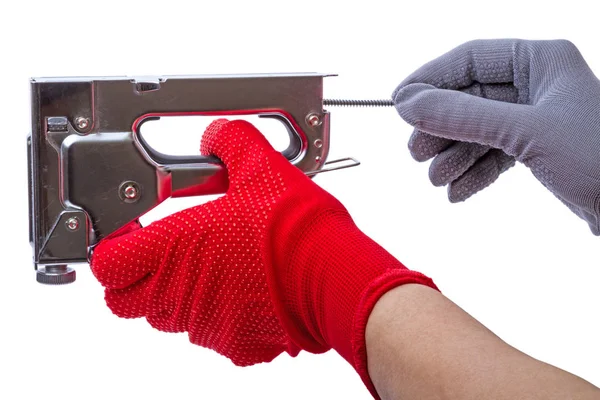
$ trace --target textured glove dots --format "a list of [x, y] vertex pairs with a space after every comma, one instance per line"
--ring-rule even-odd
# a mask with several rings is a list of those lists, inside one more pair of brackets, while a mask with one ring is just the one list
[[392, 95], [400, 116], [416, 128], [408, 144], [415, 160], [423, 161], [433, 158], [430, 168], [430, 180], [437, 186], [448, 185], [448, 195], [451, 202], [462, 201], [491, 184], [518, 160], [530, 168], [536, 178], [576, 214], [587, 221], [594, 235], [600, 234], [600, 84], [573, 43], [565, 41], [482, 40], [466, 43], [423, 66], [400, 84]]
[[228, 192], [217, 200], [182, 211], [144, 227], [102, 242], [96, 247], [92, 261], [92, 271], [104, 287], [106, 303], [116, 315], [126, 318], [144, 317], [154, 328], [167, 332], [187, 332], [192, 343], [212, 349], [229, 358], [238, 366], [270, 361], [284, 351], [294, 356], [302, 349], [317, 353], [334, 348], [354, 366], [372, 393], [377, 396], [367, 374], [364, 334], [368, 316], [379, 297], [392, 287], [407, 283], [417, 283], [436, 288], [429, 278], [408, 269], [359, 230], [342, 204], [315, 184], [272, 147], [252, 125], [244, 121], [218, 120], [209, 127], [203, 137], [201, 148], [202, 154], [214, 154], [225, 163], [229, 176]]

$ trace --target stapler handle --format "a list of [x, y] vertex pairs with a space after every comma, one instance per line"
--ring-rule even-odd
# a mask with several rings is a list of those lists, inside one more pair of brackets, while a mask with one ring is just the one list
[[[135, 121], [133, 128], [134, 140], [140, 150], [147, 160], [158, 168], [170, 172], [171, 176], [171, 191], [168, 197], [175, 197], [194, 196], [221, 193], [226, 190], [227, 181], [220, 178], [211, 182], [206, 180], [207, 166], [215, 166], [214, 175], [222, 177], [224, 173], [223, 166], [218, 158], [211, 156], [178, 156], [165, 154], [158, 151], [149, 144], [140, 133], [142, 125], [147, 122], [157, 120], [162, 117], [179, 116], [190, 116], [229, 117], [233, 113], [215, 112], [200, 112], [198, 113], [173, 113], [163, 114], [153, 113], [142, 116]], [[294, 121], [292, 117], [283, 111], [271, 110], [265, 111], [245, 110], [235, 113], [235, 117], [247, 115], [256, 115], [261, 118], [268, 118], [280, 121], [285, 128], [289, 139], [288, 147], [281, 152], [292, 164], [296, 164], [302, 160], [303, 150], [305, 151], [308, 146], [306, 135]], [[323, 144], [323, 139], [315, 139], [319, 143]], [[213, 169], [209, 168], [212, 174]]]

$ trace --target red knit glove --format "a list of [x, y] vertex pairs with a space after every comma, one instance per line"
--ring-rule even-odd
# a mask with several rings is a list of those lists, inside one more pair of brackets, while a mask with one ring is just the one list
[[318, 354], [334, 348], [356, 369], [373, 395], [378, 397], [368, 376], [364, 336], [368, 316], [379, 297], [392, 288], [405, 283], [419, 283], [435, 288], [433, 282], [422, 274], [408, 270], [398, 261], [359, 230], [342, 204], [314, 183], [272, 147], [249, 122], [219, 120], [210, 125], [203, 137], [201, 148], [203, 154], [214, 154], [225, 163], [229, 176], [229, 191], [217, 200], [179, 212], [145, 227], [102, 242], [94, 249], [92, 271], [104, 287], [106, 303], [116, 315], [126, 318], [145, 317], [154, 328], [168, 332], [188, 332], [191, 343], [212, 349], [243, 366], [270, 361], [284, 351], [295, 357], [301, 349]]

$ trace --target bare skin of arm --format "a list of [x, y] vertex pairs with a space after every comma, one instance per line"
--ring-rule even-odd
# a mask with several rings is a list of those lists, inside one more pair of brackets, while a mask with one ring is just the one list
[[369, 374], [381, 398], [385, 400], [440, 400], [444, 399], [461, 400], [516, 400], [563, 400], [572, 399], [583, 400], [600, 399], [600, 389], [578, 377], [532, 358], [508, 345], [460, 308], [438, 292], [425, 286], [411, 284], [398, 287], [388, 292], [379, 300], [370, 316], [366, 331], [366, 340]]

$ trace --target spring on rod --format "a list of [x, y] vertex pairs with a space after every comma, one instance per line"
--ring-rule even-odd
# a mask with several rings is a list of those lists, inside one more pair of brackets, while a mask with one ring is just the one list
[[390, 107], [395, 105], [392, 100], [377, 99], [369, 100], [362, 100], [340, 99], [323, 99], [323, 106], [330, 106], [353, 107]]

